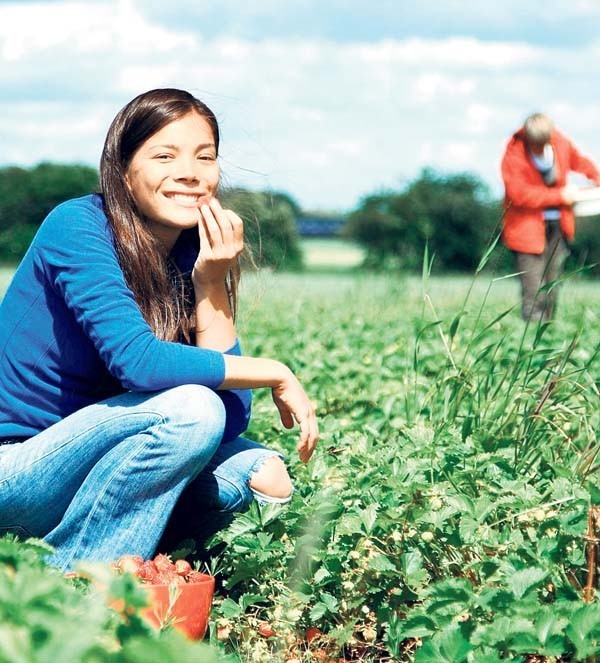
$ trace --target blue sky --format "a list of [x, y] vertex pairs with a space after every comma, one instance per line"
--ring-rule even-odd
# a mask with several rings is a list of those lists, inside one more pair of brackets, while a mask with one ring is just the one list
[[450, 0], [374, 0], [370, 3], [346, 0], [255, 0], [252, 4], [237, 0], [137, 0], [18, 2], [0, 0], [0, 164], [30, 165], [43, 160], [97, 164], [105, 134], [112, 117], [131, 97], [154, 86], [186, 87], [210, 105], [220, 120], [223, 137], [221, 158], [224, 182], [255, 188], [286, 190], [306, 208], [351, 210], [363, 196], [381, 189], [400, 189], [427, 165], [444, 172], [472, 171], [500, 195], [498, 165], [504, 142], [530, 112], [545, 110], [584, 152], [600, 160], [600, 2], [585, 0], [506, 0], [500, 3]]

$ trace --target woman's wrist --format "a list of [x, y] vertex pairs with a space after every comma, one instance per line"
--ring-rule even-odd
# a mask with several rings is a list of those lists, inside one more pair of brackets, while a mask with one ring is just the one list
[[197, 278], [192, 277], [192, 283], [197, 301], [204, 298], [222, 294], [227, 292], [226, 278], [209, 279], [197, 277]]
[[277, 389], [294, 378], [292, 371], [284, 364], [277, 360], [266, 358], [259, 358], [243, 356], [225, 355], [225, 378], [220, 388], [225, 389], [265, 388]]

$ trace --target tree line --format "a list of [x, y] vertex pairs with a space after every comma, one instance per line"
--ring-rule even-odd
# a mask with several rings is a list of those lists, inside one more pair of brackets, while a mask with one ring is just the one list
[[[45, 216], [58, 204], [68, 199], [86, 195], [99, 190], [98, 170], [85, 165], [41, 163], [29, 169], [13, 166], [0, 168], [0, 261], [7, 263], [16, 263], [22, 258]], [[245, 232], [248, 249], [244, 260], [259, 267], [298, 269], [302, 266], [302, 256], [296, 222], [301, 210], [297, 203], [287, 194], [274, 192], [253, 192], [238, 188], [228, 188], [221, 193], [222, 202], [239, 213], [245, 221]]]
[[[380, 191], [365, 196], [347, 218], [341, 234], [365, 248], [365, 269], [385, 269], [420, 270], [426, 246], [429, 254], [434, 256], [434, 268], [438, 271], [472, 272], [498, 236], [502, 220], [502, 202], [495, 199], [481, 179], [470, 173], [442, 174], [425, 168], [418, 177], [401, 189]], [[29, 169], [13, 166], [0, 168], [0, 261], [15, 263], [23, 256], [41, 222], [49, 211], [62, 201], [98, 190], [98, 171], [90, 166], [43, 163]], [[228, 188], [219, 193], [223, 203], [237, 212], [244, 219], [247, 250], [246, 262], [261, 267], [296, 269], [302, 268], [302, 254], [297, 222], [304, 212], [288, 193]], [[600, 275], [600, 235], [596, 219], [587, 219], [578, 225], [577, 240], [571, 248], [570, 268], [589, 265], [589, 271]], [[492, 254], [491, 264], [500, 270], [511, 269], [510, 254], [499, 245]]]

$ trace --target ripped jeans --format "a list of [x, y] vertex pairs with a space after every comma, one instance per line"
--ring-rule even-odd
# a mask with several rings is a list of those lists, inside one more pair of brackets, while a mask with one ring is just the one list
[[[66, 571], [79, 559], [111, 561], [123, 554], [137, 554], [147, 558], [153, 555], [172, 516], [179, 523], [175, 530], [184, 538], [187, 532], [180, 524], [189, 525], [190, 535], [195, 536], [194, 530], [216, 531], [223, 515], [245, 509], [255, 496], [248, 484], [251, 476], [265, 459], [278, 454], [244, 438], [221, 442], [226, 418], [223, 403], [211, 389], [197, 385], [185, 385], [162, 391], [150, 393], [126, 393], [83, 408], [22, 443], [0, 446], [0, 535], [10, 532], [43, 538], [57, 550], [49, 561]], [[262, 501], [286, 501], [258, 495]]]

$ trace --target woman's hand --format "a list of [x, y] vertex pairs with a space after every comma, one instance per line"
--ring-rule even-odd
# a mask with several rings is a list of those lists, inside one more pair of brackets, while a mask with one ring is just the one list
[[561, 204], [567, 206], [571, 206], [575, 203], [575, 198], [576, 188], [572, 186], [568, 185], [560, 189]]
[[318, 429], [314, 406], [307, 396], [294, 374], [288, 370], [288, 375], [276, 386], [272, 388], [272, 394], [273, 400], [279, 411], [281, 420], [284, 426], [289, 429], [293, 428], [295, 422], [300, 426], [300, 440], [297, 447], [300, 459], [306, 463], [311, 457], [318, 440]]
[[318, 430], [314, 406], [309, 399], [292, 371], [284, 364], [274, 359], [243, 356], [224, 355], [225, 369], [225, 377], [218, 389], [249, 389], [267, 387], [271, 389], [273, 399], [278, 409], [283, 425], [287, 428], [292, 428], [296, 421], [300, 428], [300, 440], [297, 447], [301, 461], [307, 462], [312, 455], [318, 440]]
[[192, 281], [196, 289], [223, 283], [233, 262], [239, 255], [243, 249], [243, 222], [232, 210], [224, 210], [216, 198], [212, 198], [208, 204], [203, 204], [199, 209], [198, 229], [200, 238], [200, 251], [192, 272]]

